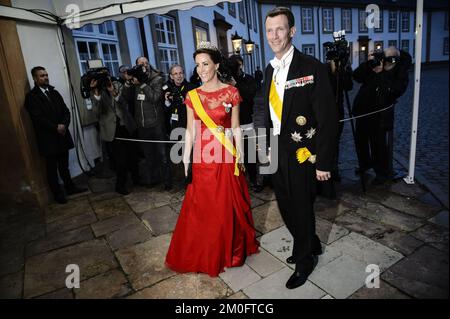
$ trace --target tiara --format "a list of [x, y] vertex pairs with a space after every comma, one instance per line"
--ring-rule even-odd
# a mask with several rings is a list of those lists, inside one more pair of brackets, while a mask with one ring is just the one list
[[210, 43], [212, 42], [206, 41], [202, 41], [198, 44], [197, 49], [208, 49], [216, 51], [218, 51], [218, 48], [215, 46]]

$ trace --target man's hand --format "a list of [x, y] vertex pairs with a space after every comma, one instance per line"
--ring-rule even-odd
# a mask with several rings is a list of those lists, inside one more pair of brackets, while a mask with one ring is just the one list
[[379, 65], [372, 69], [375, 73], [381, 73], [379, 72], [383, 71], [383, 63], [380, 64], [382, 65]]
[[65, 125], [61, 124], [58, 124], [57, 127], [57, 132], [62, 135], [65, 135], [66, 130]]
[[317, 180], [321, 181], [325, 181], [331, 178], [331, 173], [328, 171], [321, 171], [316, 169], [316, 176]]
[[90, 87], [91, 89], [94, 93], [94, 94], [98, 96], [99, 95], [99, 91], [97, 87], [98, 82], [96, 81], [98, 80], [92, 79], [90, 83]]
[[113, 85], [111, 81], [109, 81], [107, 87], [107, 89], [112, 96], [115, 97], [118, 95], [118, 94]]
[[169, 99], [170, 93], [172, 92], [166, 92], [165, 95], [165, 100], [170, 102]]
[[132, 79], [132, 83], [135, 85], [139, 85], [140, 83], [138, 79], [134, 77]]

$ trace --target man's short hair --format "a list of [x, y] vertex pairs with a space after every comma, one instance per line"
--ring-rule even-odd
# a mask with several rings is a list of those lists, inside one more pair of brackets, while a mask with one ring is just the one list
[[31, 73], [32, 76], [35, 77], [38, 71], [44, 70], [45, 72], [45, 68], [41, 66], [36, 66], [32, 68]]
[[118, 72], [123, 72], [129, 69], [130, 69], [130, 67], [126, 65], [121, 65], [118, 70], [120, 71]]
[[183, 66], [182, 66], [179, 64], [173, 64], [169, 69], [169, 74], [171, 74], [174, 68], [179, 67], [183, 70], [183, 74], [184, 73], [184, 69]]
[[285, 7], [275, 7], [275, 8], [269, 11], [266, 15], [265, 21], [266, 21], [268, 17], [274, 17], [280, 15], [284, 15], [286, 16], [288, 20], [289, 28], [290, 28], [294, 27], [295, 23], [295, 19], [293, 14], [289, 8]]
[[138, 60], [142, 58], [144, 58], [148, 61], [147, 57], [143, 56], [138, 56], [135, 61], [136, 66], [138, 64]]

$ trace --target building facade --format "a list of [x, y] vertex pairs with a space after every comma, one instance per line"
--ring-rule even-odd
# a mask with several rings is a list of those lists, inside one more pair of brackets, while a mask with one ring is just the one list
[[[303, 52], [314, 56], [321, 61], [325, 61], [326, 51], [324, 43], [333, 41], [333, 31], [345, 30], [346, 39], [349, 43], [350, 51], [350, 61], [354, 69], [363, 61], [367, 60], [368, 54], [375, 49], [381, 49], [392, 45], [408, 52], [415, 58], [415, 28], [416, 0], [396, 1], [376, 1], [379, 11], [379, 24], [366, 24], [367, 13], [366, 8], [374, 1], [284, 1], [283, 5], [288, 6], [293, 12], [296, 22], [297, 33], [293, 42], [296, 47]], [[448, 61], [448, 2], [428, 0], [424, 2], [422, 52], [422, 63]], [[259, 0], [261, 20], [262, 22], [268, 11], [279, 5], [279, 1]], [[267, 64], [273, 56], [270, 47], [261, 40], [265, 44], [262, 51], [264, 63]]]

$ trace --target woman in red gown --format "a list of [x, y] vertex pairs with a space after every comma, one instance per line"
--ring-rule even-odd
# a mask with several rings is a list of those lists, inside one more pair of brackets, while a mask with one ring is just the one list
[[[185, 174], [188, 175], [188, 164], [193, 150], [192, 182], [188, 185], [182, 207], [166, 258], [166, 265], [173, 270], [181, 273], [188, 272], [197, 272], [206, 273], [213, 277], [224, 271], [225, 267], [243, 266], [246, 256], [257, 252], [259, 244], [256, 239], [251, 210], [250, 198], [244, 172], [235, 165], [236, 159], [211, 132], [205, 123], [201, 121], [192, 101], [190, 92], [186, 97], [187, 113], [188, 117], [185, 152], [183, 159], [185, 166]], [[221, 59], [219, 51], [207, 44], [194, 53], [197, 71], [204, 85], [195, 90], [207, 115], [218, 126], [217, 130], [226, 132], [225, 136], [233, 142], [233, 136], [237, 153], [241, 155], [241, 133], [239, 125], [239, 105], [241, 98], [236, 88], [221, 82], [218, 78], [217, 73]]]

